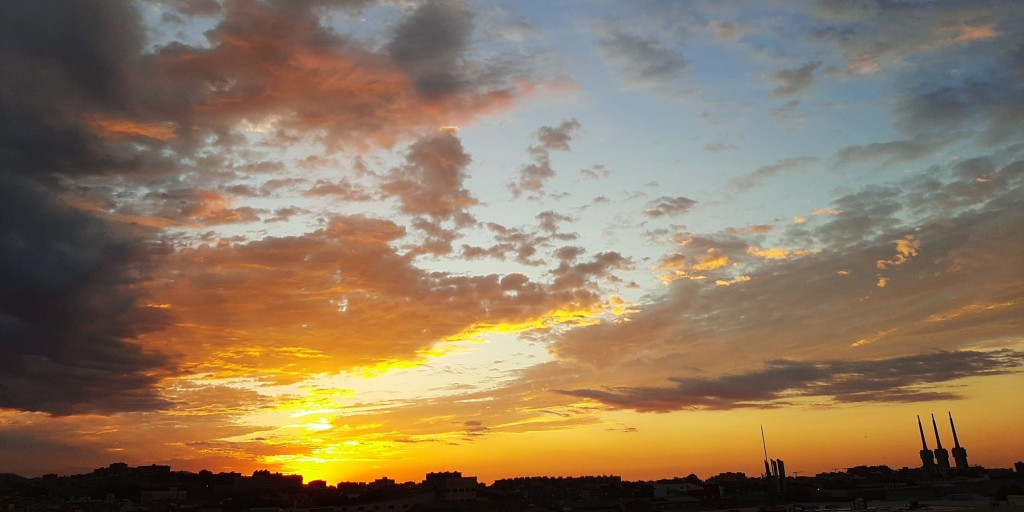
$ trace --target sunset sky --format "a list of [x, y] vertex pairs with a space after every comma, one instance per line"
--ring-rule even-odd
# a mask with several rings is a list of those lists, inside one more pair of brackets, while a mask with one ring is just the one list
[[46, 2], [13, 0], [0, 9], [0, 472], [73, 474], [118, 461], [193, 470], [302, 473], [307, 480], [420, 480], [427, 471], [458, 470], [487, 482], [508, 476], [617, 474], [632, 480], [761, 470], [763, 424], [770, 456], [803, 475], [863, 464], [918, 466], [917, 418], [936, 415], [944, 448], [952, 448], [948, 410], [972, 464], [1005, 468], [1024, 458], [1024, 44], [1024, 3], [1017, 1], [669, 1], [171, 0]]

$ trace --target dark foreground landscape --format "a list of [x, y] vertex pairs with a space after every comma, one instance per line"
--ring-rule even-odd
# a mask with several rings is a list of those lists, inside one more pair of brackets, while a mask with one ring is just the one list
[[131, 467], [123, 463], [114, 463], [85, 474], [62, 476], [51, 474], [29, 479], [12, 473], [0, 474], [0, 512], [144, 512], [186, 511], [203, 512], [260, 512], [487, 511], [588, 511], [721, 510], [738, 511], [777, 510], [791, 512], [922, 509], [949, 512], [996, 507], [995, 512], [1024, 511], [1024, 463], [1017, 462], [1014, 469], [989, 469], [978, 467], [935, 474], [919, 468], [892, 469], [885, 466], [860, 466], [813, 476], [791, 476], [772, 474], [753, 477], [731, 471], [703, 479], [695, 475], [655, 481], [628, 481], [613, 475], [570, 477], [522, 477], [501, 479], [487, 485], [459, 472], [428, 473], [421, 482], [400, 482], [384, 477], [371, 482], [304, 482], [303, 476], [257, 471], [252, 474], [175, 471], [164, 465]]

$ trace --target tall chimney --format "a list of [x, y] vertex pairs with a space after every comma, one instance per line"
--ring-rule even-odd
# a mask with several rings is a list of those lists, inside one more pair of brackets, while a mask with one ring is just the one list
[[935, 466], [934, 456], [931, 450], [927, 448], [925, 436], [923, 432], [923, 427], [919, 416], [917, 417], [922, 444], [922, 448], [919, 453], [922, 463], [922, 468], [930, 475], [934, 474]]
[[966, 449], [960, 446], [951, 413], [949, 411], [949, 418], [955, 445], [952, 451], [952, 453], [955, 463], [957, 469], [965, 470], [969, 468]]
[[941, 442], [937, 428], [937, 426], [933, 413], [931, 416], [934, 431], [936, 439], [937, 447], [934, 451], [936, 462], [940, 470], [950, 469], [948, 450], [942, 448]]

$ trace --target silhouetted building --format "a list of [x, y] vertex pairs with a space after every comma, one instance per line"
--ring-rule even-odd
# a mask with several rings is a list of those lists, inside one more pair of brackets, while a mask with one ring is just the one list
[[922, 467], [927, 474], [931, 475], [935, 473], [935, 461], [933, 452], [927, 448], [926, 440], [923, 431], [923, 427], [920, 420], [920, 416], [917, 417], [922, 445], [922, 448], [919, 453], [922, 463]]
[[949, 418], [955, 445], [952, 450], [952, 454], [954, 459], [956, 468], [962, 470], [966, 470], [969, 468], [966, 449], [960, 446], [957, 435], [954, 423], [950, 411], [949, 414]]
[[123, 476], [128, 474], [129, 470], [127, 463], [119, 462], [108, 464], [108, 467], [95, 469], [92, 474], [96, 476], [102, 476], [106, 477], [113, 476]]
[[367, 489], [371, 491], [385, 491], [393, 489], [397, 486], [397, 482], [394, 480], [387, 477], [381, 477], [368, 484], [367, 485]]
[[942, 447], [934, 415], [933, 413], [931, 417], [936, 440], [937, 447], [934, 451], [934, 454], [937, 466], [940, 471], [944, 471], [950, 469], [949, 456], [949, 452]]
[[138, 466], [131, 471], [136, 475], [141, 476], [168, 476], [171, 472], [171, 467], [168, 465], [159, 465], [153, 464], [146, 466]]
[[280, 473], [272, 473], [268, 470], [258, 470], [253, 472], [252, 477], [245, 477], [240, 475], [235, 478], [233, 486], [236, 490], [253, 490], [253, 489], [278, 491], [287, 490], [298, 490], [302, 488], [303, 484], [303, 477], [300, 475], [284, 475]]
[[476, 500], [477, 496], [478, 483], [476, 477], [463, 477], [460, 472], [436, 472], [427, 474], [422, 484], [424, 488], [428, 489], [434, 492], [438, 500], [444, 502]]

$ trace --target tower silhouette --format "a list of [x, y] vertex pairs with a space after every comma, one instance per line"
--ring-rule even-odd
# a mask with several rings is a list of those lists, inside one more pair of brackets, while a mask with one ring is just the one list
[[931, 414], [932, 423], [936, 439], [937, 448], [933, 451], [936, 461], [936, 463], [940, 471], [947, 470], [950, 468], [949, 457], [948, 451], [942, 447], [935, 419], [933, 414]]
[[966, 449], [960, 446], [951, 414], [949, 411], [949, 417], [950, 423], [955, 445], [952, 450], [952, 454], [954, 459], [956, 468], [961, 470], [965, 470], [969, 468]]
[[916, 417], [918, 422], [920, 435], [922, 443], [922, 448], [919, 453], [922, 461], [922, 468], [930, 475], [935, 473], [935, 462], [933, 452], [927, 448], [926, 440], [923, 431], [923, 427], [919, 416]]

